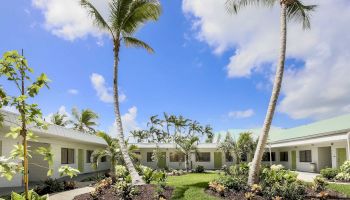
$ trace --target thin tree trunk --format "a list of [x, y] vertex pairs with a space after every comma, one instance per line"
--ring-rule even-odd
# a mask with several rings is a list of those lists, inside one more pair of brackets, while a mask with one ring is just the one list
[[136, 170], [129, 156], [127, 147], [125, 143], [123, 130], [120, 112], [119, 105], [119, 100], [118, 95], [119, 97], [118, 88], [118, 70], [119, 54], [119, 50], [120, 46], [119, 39], [116, 40], [118, 41], [114, 41], [114, 94], [114, 108], [116, 117], [117, 135], [122, 155], [127, 168], [131, 176], [133, 185], [141, 185], [145, 184], [143, 180], [139, 175]]
[[280, 51], [279, 60], [274, 82], [272, 93], [269, 104], [262, 131], [260, 135], [259, 139], [253, 160], [249, 170], [248, 185], [252, 185], [258, 182], [260, 167], [263, 154], [264, 153], [268, 137], [276, 106], [280, 91], [282, 83], [284, 68], [286, 49], [287, 23], [286, 25], [286, 9], [287, 7], [285, 3], [281, 0], [280, 26]]

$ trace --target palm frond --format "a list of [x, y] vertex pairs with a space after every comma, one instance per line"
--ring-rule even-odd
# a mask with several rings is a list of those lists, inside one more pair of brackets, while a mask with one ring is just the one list
[[130, 7], [133, 2], [132, 0], [113, 0], [109, 3], [109, 7], [111, 11], [110, 14], [110, 20], [112, 27], [112, 28], [117, 34], [121, 33], [122, 27], [122, 23], [130, 11]]
[[111, 136], [104, 132], [100, 131], [96, 133], [97, 136], [102, 138], [106, 142], [108, 146], [112, 146], [113, 140]]
[[294, 20], [298, 22], [302, 22], [302, 25], [303, 29], [309, 29], [311, 25], [310, 24], [310, 12], [314, 11], [315, 10], [317, 6], [315, 5], [304, 5], [301, 1], [297, 0], [295, 0], [290, 3], [290, 4], [287, 5], [287, 19], [290, 20]]
[[233, 14], [237, 14], [241, 8], [243, 8], [249, 6], [263, 6], [272, 7], [276, 2], [280, 2], [276, 0], [227, 0], [225, 4], [228, 13]]
[[159, 17], [161, 13], [161, 9], [160, 2], [157, 0], [133, 0], [133, 2], [130, 7], [130, 11], [126, 17], [123, 20], [121, 27], [124, 33], [132, 35], [141, 25], [148, 21], [156, 21]]
[[93, 17], [94, 24], [100, 28], [100, 29], [104, 29], [109, 31], [112, 35], [114, 38], [114, 35], [110, 27], [107, 22], [94, 6], [87, 0], [81, 0], [80, 3], [82, 7], [86, 8], [89, 14], [89, 15]]
[[131, 47], [131, 46], [136, 47], [140, 47], [145, 49], [150, 53], [154, 53], [154, 50], [146, 43], [142, 41], [137, 39], [138, 38], [131, 37], [125, 36], [127, 37], [123, 37], [124, 42], [126, 46]]

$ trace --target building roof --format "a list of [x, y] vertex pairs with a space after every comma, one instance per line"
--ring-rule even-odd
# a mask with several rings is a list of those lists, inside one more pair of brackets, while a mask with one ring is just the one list
[[[149, 148], [153, 149], [159, 147], [157, 148], [162, 148], [162, 149], [166, 148], [170, 148], [171, 149], [176, 148], [176, 144], [174, 143], [135, 143], [135, 146], [136, 144], [138, 148], [142, 148], [144, 149]], [[197, 146], [197, 148], [202, 148], [200, 149], [209, 148], [217, 148], [217, 143], [199, 143]]]
[[[101, 138], [95, 135], [92, 135], [71, 129], [56, 125], [50, 124], [49, 124], [47, 130], [35, 128], [28, 128], [35, 132], [36, 135], [41, 136], [47, 138], [56, 138], [67, 139], [71, 141], [73, 141], [85, 143], [102, 145], [106, 145], [105, 141]], [[4, 127], [14, 127], [19, 125], [18, 120], [19, 114], [3, 110], [0, 110], [1, 114], [5, 115], [4, 116], [4, 121], [3, 123]]]

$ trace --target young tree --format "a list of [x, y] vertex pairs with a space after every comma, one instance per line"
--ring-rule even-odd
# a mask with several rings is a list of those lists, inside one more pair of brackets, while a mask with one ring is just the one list
[[198, 154], [197, 144], [199, 140], [199, 138], [195, 136], [177, 136], [176, 139], [177, 148], [178, 152], [183, 154], [185, 157], [185, 164], [186, 170], [188, 173], [189, 169], [189, 161], [191, 158], [191, 154], [194, 153]]
[[261, 160], [264, 152], [268, 137], [269, 132], [273, 118], [282, 83], [285, 62], [286, 52], [287, 28], [287, 20], [291, 20], [300, 21], [302, 24], [304, 29], [310, 28], [310, 12], [314, 10], [317, 7], [314, 5], [306, 5], [300, 0], [229, 0], [226, 2], [229, 13], [237, 14], [240, 9], [247, 6], [251, 5], [255, 5], [272, 6], [275, 4], [280, 4], [280, 49], [278, 62], [272, 93], [266, 115], [263, 127], [261, 134], [259, 138], [258, 144], [249, 172], [248, 184], [250, 185], [254, 184], [258, 182], [258, 174], [260, 170]]
[[[33, 126], [37, 128], [47, 128], [42, 118], [42, 113], [37, 104], [33, 104], [27, 103], [33, 98], [38, 95], [39, 91], [45, 86], [48, 87], [49, 78], [43, 73], [32, 83], [30, 76], [33, 71], [33, 69], [29, 67], [27, 61], [23, 55], [21, 55], [16, 51], [9, 51], [5, 53], [0, 61], [0, 76], [6, 77], [8, 81], [12, 82], [16, 88], [16, 92], [15, 96], [9, 96], [5, 95], [4, 91], [1, 91], [1, 103], [13, 106], [17, 109], [20, 114], [18, 119], [19, 125], [18, 127], [11, 127], [10, 132], [5, 136], [15, 139], [20, 135], [22, 139], [22, 144], [15, 145], [15, 149], [11, 150], [11, 159], [18, 159], [22, 161], [23, 168], [19, 168], [23, 173], [23, 178], [25, 193], [25, 199], [28, 199], [28, 190], [29, 192], [28, 183], [29, 179], [28, 166], [28, 157], [32, 157], [31, 156], [28, 150], [28, 140], [35, 140], [36, 136], [28, 128], [28, 126]], [[50, 167], [48, 174], [49, 176], [52, 172], [51, 166], [52, 164], [52, 154], [49, 148], [39, 147], [36, 152], [44, 155], [46, 160], [48, 160]], [[11, 169], [6, 176], [12, 178]], [[4, 164], [0, 168], [4, 169]], [[15, 166], [13, 162], [11, 167]]]
[[114, 91], [114, 108], [116, 117], [117, 135], [120, 145], [126, 166], [132, 178], [133, 185], [142, 185], [144, 182], [136, 170], [128, 154], [124, 139], [124, 135], [119, 105], [118, 78], [119, 54], [122, 42], [128, 47], [130, 46], [143, 48], [152, 53], [154, 52], [150, 46], [144, 42], [134, 37], [135, 32], [144, 24], [149, 21], [157, 21], [161, 12], [161, 7], [158, 0], [111, 0], [109, 3], [109, 15], [107, 21], [92, 4], [87, 0], [81, 0], [81, 5], [87, 9], [89, 13], [94, 19], [95, 24], [102, 30], [109, 32], [114, 46], [113, 53], [114, 51], [114, 79], [113, 83]]
[[73, 121], [74, 129], [76, 130], [87, 133], [94, 134], [96, 133], [96, 131], [94, 127], [98, 125], [97, 124], [96, 120], [99, 118], [97, 114], [91, 110], [89, 109], [82, 109], [80, 113], [77, 108], [73, 108], [72, 111], [72, 115], [74, 118], [74, 123]]
[[134, 130], [130, 132], [132, 136], [136, 139], [138, 143], [140, 143], [144, 141], [149, 137], [149, 133], [145, 130]]

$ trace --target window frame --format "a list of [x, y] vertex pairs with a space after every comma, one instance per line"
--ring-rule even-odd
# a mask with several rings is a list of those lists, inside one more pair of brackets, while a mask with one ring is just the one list
[[[299, 162], [307, 163], [311, 163], [312, 161], [312, 151], [310, 150], [303, 150], [299, 151]], [[309, 152], [309, 157], [308, 155]]]
[[[176, 163], [180, 162], [184, 162], [185, 160], [185, 154], [177, 152], [170, 152], [169, 155], [169, 162], [178, 162]], [[176, 158], [175, 160], [173, 159]]]
[[[75, 164], [75, 149], [69, 148], [63, 148], [62, 146], [61, 151], [61, 160], [61, 164]], [[63, 157], [62, 156], [64, 153], [65, 152], [62, 152], [63, 151], [66, 150], [66, 161], [63, 161]], [[70, 154], [72, 152], [73, 152], [73, 156], [71, 158], [72, 158], [72, 162], [70, 162]]]
[[[281, 152], [280, 153], [280, 162], [288, 162], [289, 160], [289, 152], [287, 151], [283, 151]], [[283, 161], [282, 159], [283, 157]]]
[[[270, 152], [264, 152], [262, 159], [263, 162], [270, 162], [270, 160], [272, 161], [273, 162], [277, 161], [276, 160], [276, 152], [271, 152], [271, 156], [273, 158], [270, 159], [270, 153]], [[267, 159], [264, 158], [268, 157], [267, 158]], [[268, 156], [265, 156], [266, 155]]]
[[107, 156], [103, 156], [100, 158], [100, 162], [103, 163], [107, 162]]
[[[147, 152], [146, 155], [146, 161], [147, 163], [154, 162], [152, 158], [153, 154], [153, 152]], [[150, 154], [150, 158], [149, 156]]]
[[[196, 154], [196, 162], [211, 162], [211, 153], [209, 152], [198, 152], [200, 153]], [[203, 158], [204, 157], [200, 156], [202, 154], [208, 154], [209, 156], [209, 160], [202, 160], [199, 158]]]

